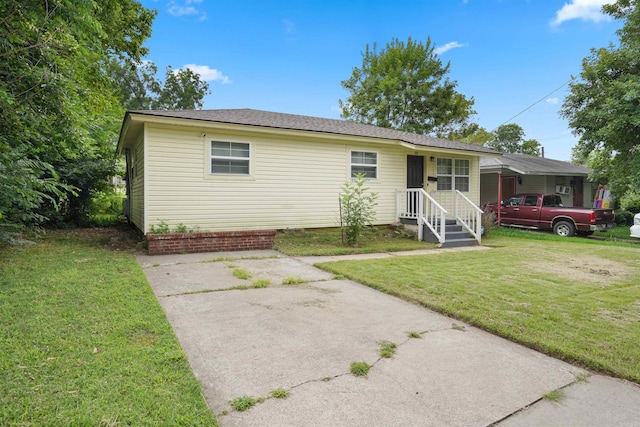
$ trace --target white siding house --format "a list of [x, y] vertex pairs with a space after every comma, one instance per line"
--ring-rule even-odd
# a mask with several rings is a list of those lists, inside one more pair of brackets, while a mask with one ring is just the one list
[[497, 155], [491, 149], [345, 121], [242, 109], [238, 110], [158, 111], [130, 111], [124, 118], [118, 145], [118, 153], [127, 159], [127, 216], [145, 234], [162, 221], [173, 227], [179, 224], [208, 231], [263, 230], [334, 227], [339, 224], [338, 198], [343, 184], [356, 172], [367, 172], [369, 190], [377, 193], [376, 224], [388, 224], [398, 221], [398, 191], [407, 189], [409, 169], [422, 165], [416, 185], [452, 212], [456, 188], [475, 205], [480, 203], [480, 155]]

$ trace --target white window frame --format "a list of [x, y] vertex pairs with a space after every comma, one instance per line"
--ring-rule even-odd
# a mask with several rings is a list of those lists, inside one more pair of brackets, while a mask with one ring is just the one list
[[[371, 180], [375, 180], [379, 179], [379, 153], [376, 151], [365, 150], [359, 149], [350, 150], [349, 157], [349, 165], [350, 163], [349, 172], [349, 178], [355, 178], [354, 171], [353, 172], [354, 167], [360, 167], [375, 168], [375, 177], [370, 177], [368, 176], [364, 179]], [[376, 164], [366, 163], [353, 163], [353, 154], [355, 153], [375, 154]]]
[[[436, 174], [438, 178], [437, 191], [454, 191], [455, 188], [464, 193], [470, 192], [471, 186], [471, 179], [470, 181], [471, 173], [471, 163], [469, 159], [455, 158], [437, 158], [436, 163]], [[451, 174], [442, 174], [438, 172], [437, 168], [440, 160], [449, 160], [451, 163]], [[468, 174], [456, 174], [456, 162], [460, 162], [458, 161], [467, 163], [466, 167], [468, 171]], [[447, 189], [441, 189], [440, 186], [441, 182], [440, 177], [451, 177], [451, 188]], [[459, 189], [458, 186], [457, 178], [467, 178], [467, 188], [463, 190]]]
[[[242, 141], [232, 141], [215, 139], [210, 139], [208, 145], [209, 159], [208, 166], [210, 175], [221, 176], [250, 176], [252, 169], [252, 148], [251, 143]], [[212, 161], [215, 159], [219, 159], [233, 161], [238, 161], [247, 162], [247, 173], [215, 172], [212, 169]], [[248, 146], [248, 157], [230, 156], [225, 156], [213, 155], [213, 143], [228, 143], [231, 150], [233, 144], [244, 145]]]

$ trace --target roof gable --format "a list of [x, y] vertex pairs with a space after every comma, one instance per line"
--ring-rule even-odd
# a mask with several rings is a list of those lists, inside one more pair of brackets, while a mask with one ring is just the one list
[[412, 133], [365, 124], [342, 120], [296, 115], [249, 109], [220, 109], [216, 110], [143, 110], [129, 111], [125, 117], [125, 123], [130, 114], [137, 114], [147, 116], [193, 120], [273, 128], [287, 130], [295, 130], [374, 138], [397, 140], [403, 142], [415, 145], [446, 149], [465, 151], [478, 154], [482, 153], [490, 155], [500, 154], [491, 149], [479, 146], [416, 134]]

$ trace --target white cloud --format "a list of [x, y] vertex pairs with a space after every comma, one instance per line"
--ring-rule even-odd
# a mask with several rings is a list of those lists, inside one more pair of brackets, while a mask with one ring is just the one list
[[546, 99], [546, 102], [549, 104], [554, 105], [558, 104], [559, 100], [559, 98], [555, 97], [551, 98]]
[[184, 16], [198, 16], [200, 21], [206, 20], [207, 16], [206, 12], [194, 6], [200, 4], [204, 1], [202, 0], [178, 0], [176, 1], [172, 0], [167, 3], [167, 9], [168, 13], [172, 15], [177, 17]]
[[580, 19], [584, 21], [592, 21], [597, 23], [603, 21], [609, 21], [611, 18], [601, 12], [601, 9], [604, 4], [610, 4], [614, 2], [613, 0], [571, 0], [571, 3], [565, 3], [562, 8], [556, 12], [556, 17], [551, 22], [551, 26], [558, 26], [563, 22], [575, 19]]
[[182, 69], [189, 69], [193, 72], [197, 74], [206, 81], [217, 81], [223, 84], [227, 84], [232, 83], [228, 76], [226, 76], [216, 69], [213, 69], [206, 65], [187, 64], [182, 67]]
[[453, 41], [453, 42], [446, 43], [446, 44], [440, 47], [434, 49], [434, 53], [438, 55], [439, 55], [448, 51], [452, 49], [457, 48], [463, 47], [466, 45], [458, 43], [457, 41]]

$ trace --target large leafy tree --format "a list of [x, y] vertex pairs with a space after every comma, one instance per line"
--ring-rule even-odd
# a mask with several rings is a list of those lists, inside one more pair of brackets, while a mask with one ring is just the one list
[[473, 98], [468, 99], [456, 91], [457, 82], [448, 79], [450, 64], [443, 64], [436, 54], [429, 38], [423, 43], [415, 41], [409, 38], [406, 43], [395, 38], [379, 51], [375, 43], [371, 49], [367, 44], [363, 57], [361, 67], [355, 67], [350, 78], [341, 82], [342, 86], [350, 93], [345, 101], [339, 100], [343, 118], [384, 127], [398, 129], [422, 134], [441, 135], [451, 132], [465, 125], [471, 115], [475, 114], [472, 108], [474, 103]]
[[445, 134], [438, 135], [449, 140], [467, 143], [469, 144], [483, 146], [494, 138], [494, 135], [476, 123], [469, 123]]
[[[608, 179], [613, 193], [623, 200], [640, 200], [640, 13], [635, 0], [619, 0], [617, 3], [603, 6], [603, 11], [625, 22], [617, 33], [619, 40], [618, 45], [610, 44], [607, 48], [592, 49], [590, 55], [583, 59], [580, 77], [573, 77], [570, 86], [570, 91], [563, 104], [561, 115], [569, 120], [569, 124], [580, 139], [573, 151], [574, 160], [584, 163], [593, 168], [595, 177]], [[640, 210], [640, 202], [628, 207]]]
[[150, 34], [155, 12], [144, 8], [135, 0], [68, 1], [64, 0], [24, 0], [20, 1], [0, 1], [0, 162], [3, 173], [12, 173], [0, 181], [0, 238], [6, 237], [6, 231], [40, 223], [53, 215], [53, 207], [61, 206], [63, 217], [77, 221], [92, 190], [105, 183], [114, 166], [114, 139], [121, 116], [121, 107], [113, 92], [104, 68], [109, 57], [127, 58], [137, 61], [148, 51], [141, 45]]
[[536, 156], [540, 156], [540, 145], [538, 141], [534, 139], [525, 139], [525, 133], [521, 126], [512, 122], [511, 124], [504, 124], [495, 129], [492, 133], [491, 139], [485, 143], [486, 147], [491, 148], [499, 152], [514, 154], [521, 153]]
[[158, 69], [153, 62], [149, 61], [136, 62], [119, 60], [114, 58], [108, 63], [108, 72], [120, 98], [121, 102], [125, 110], [136, 110], [159, 109], [168, 110], [191, 109], [201, 109], [203, 104], [203, 98], [210, 93], [209, 84], [198, 74], [189, 69], [175, 70], [170, 66], [167, 67], [164, 81], [160, 81], [157, 76]]

